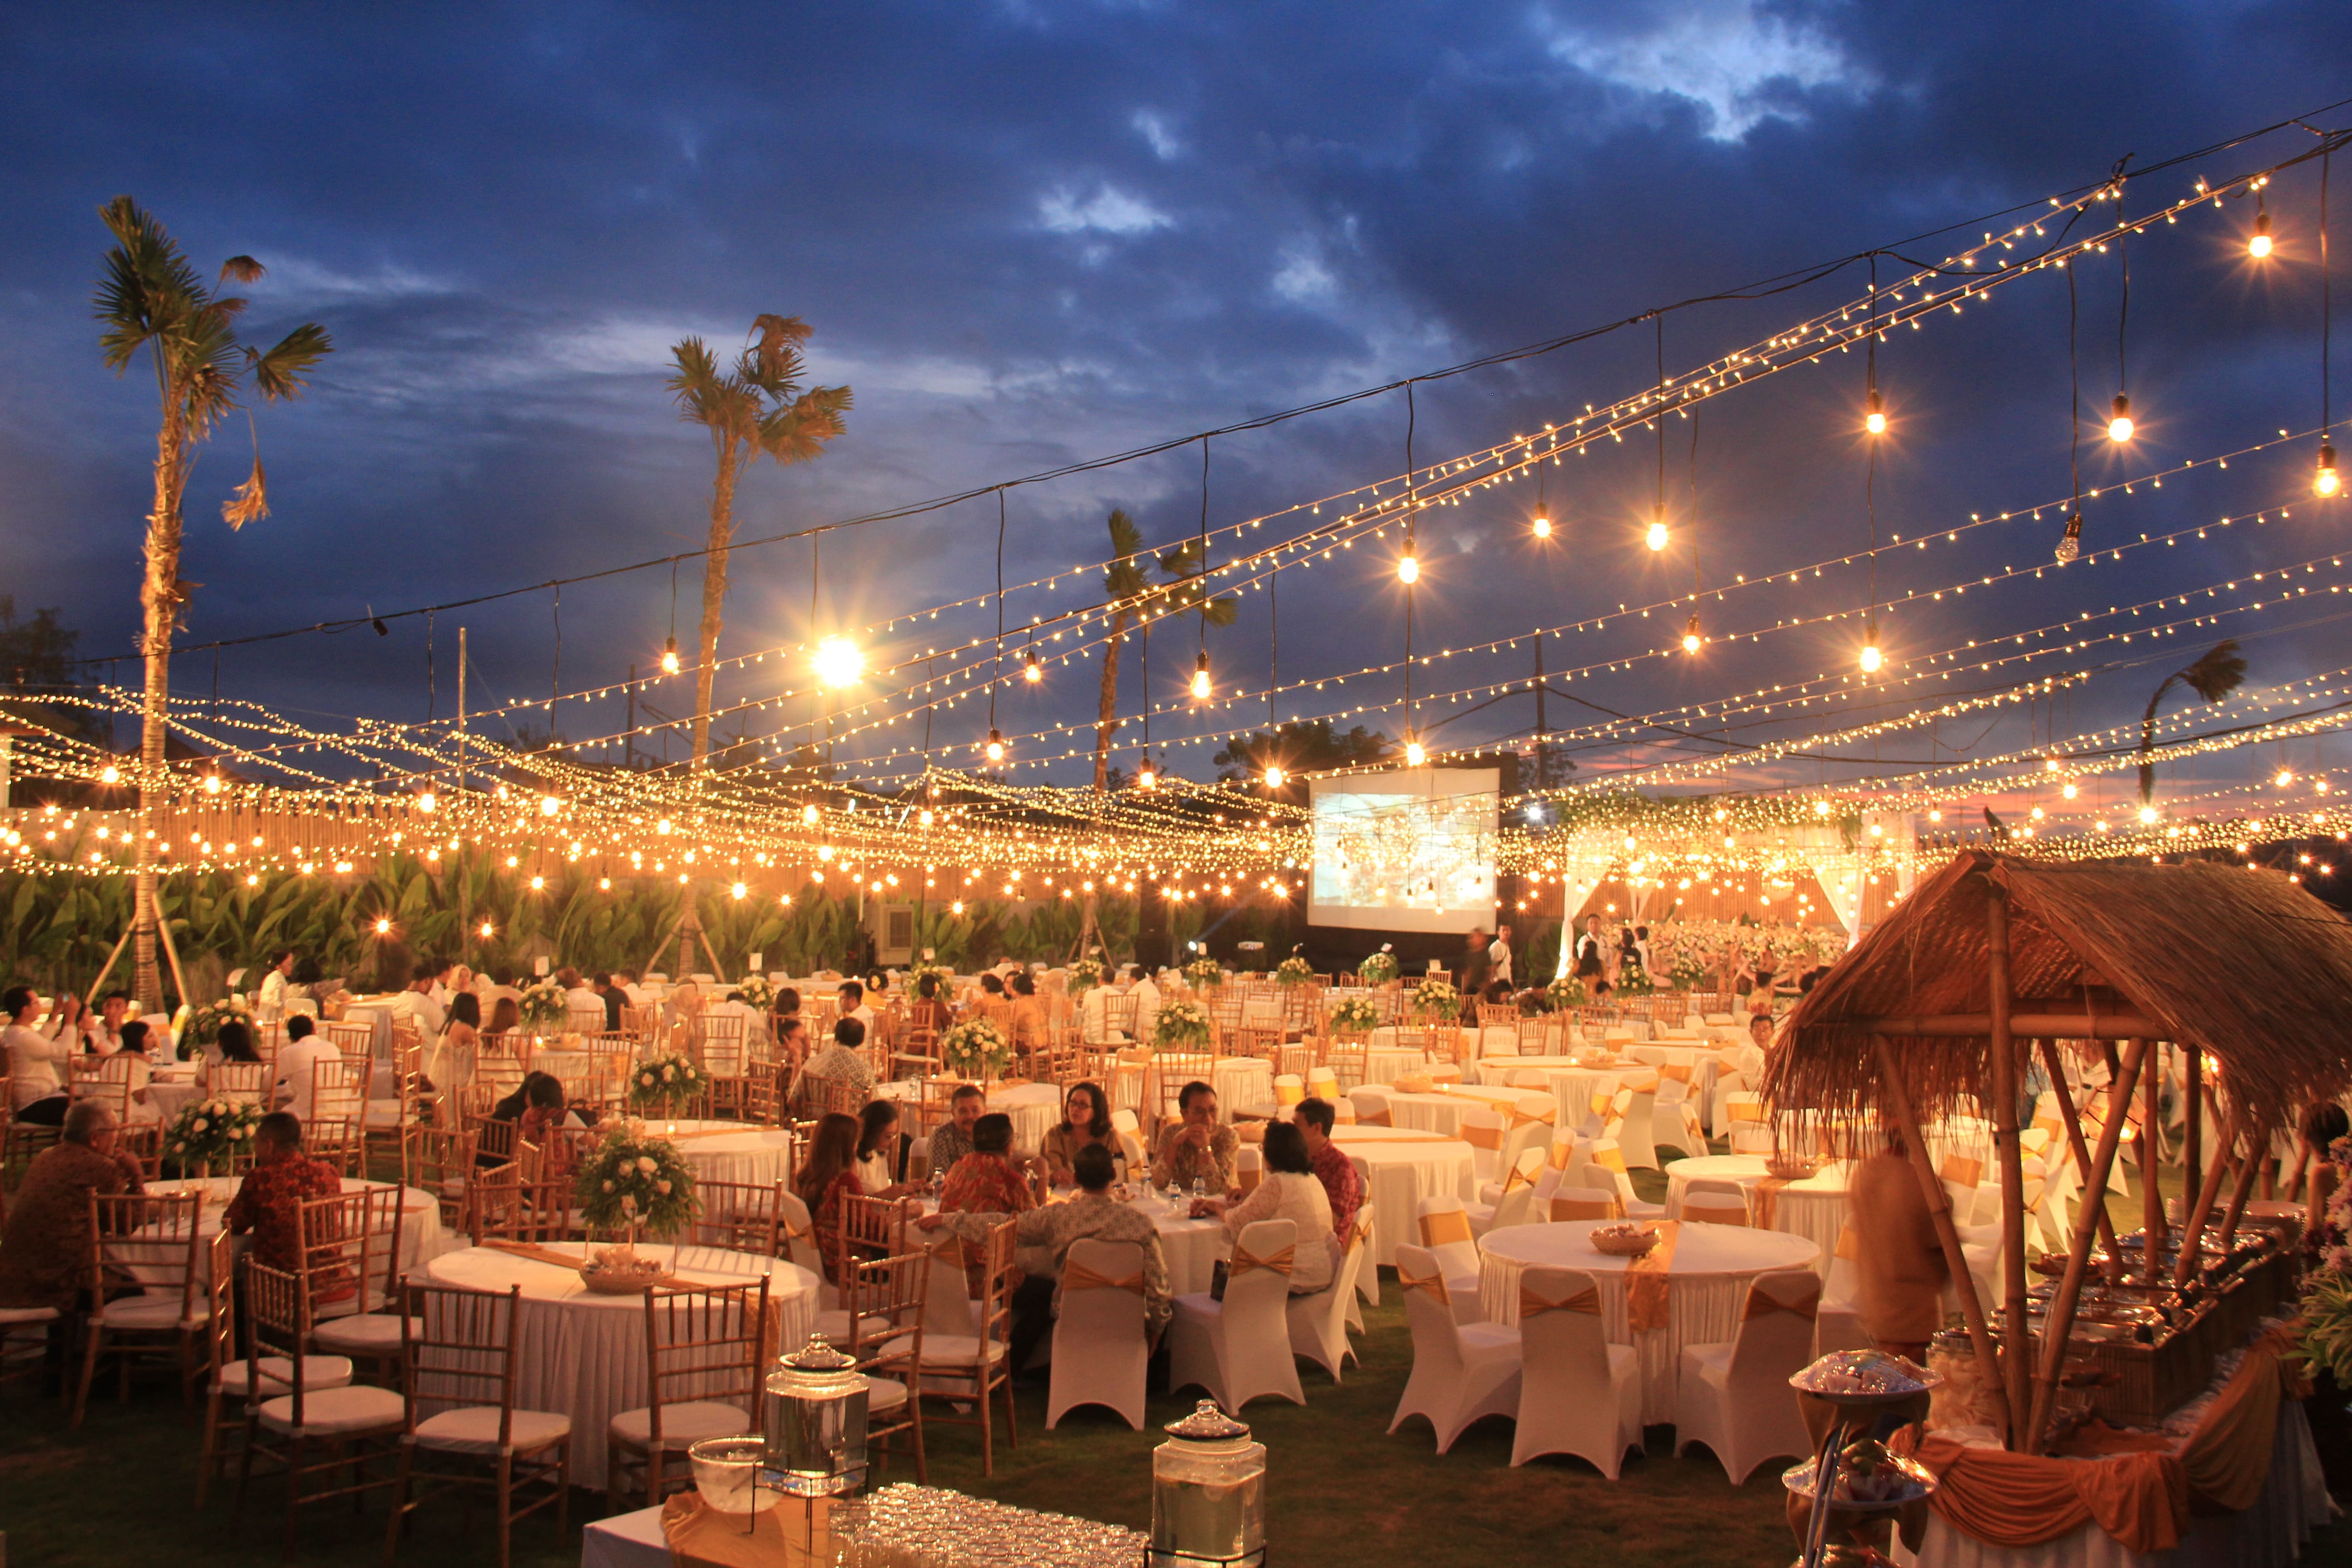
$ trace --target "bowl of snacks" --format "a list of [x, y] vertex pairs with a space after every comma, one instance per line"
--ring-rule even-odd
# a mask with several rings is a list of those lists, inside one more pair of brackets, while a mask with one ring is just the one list
[[1622, 1221], [1591, 1227], [1588, 1238], [1596, 1250], [1610, 1256], [1638, 1258], [1645, 1256], [1656, 1247], [1659, 1241], [1659, 1231], [1641, 1224]]

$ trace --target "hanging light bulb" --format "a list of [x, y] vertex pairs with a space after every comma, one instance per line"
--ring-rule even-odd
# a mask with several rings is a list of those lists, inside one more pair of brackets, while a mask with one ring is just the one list
[[1703, 643], [1699, 616], [1695, 612], [1688, 619], [1682, 639], [1682, 647], [1686, 654], [1696, 654]]
[[491, 921], [485, 921], [478, 929], [478, 935], [487, 940], [493, 936], [495, 928]]
[[1646, 530], [1645, 543], [1652, 552], [1664, 552], [1669, 542], [1669, 532], [1663, 507], [1661, 508]]
[[1532, 531], [1535, 537], [1540, 540], [1549, 538], [1552, 531], [1552, 522], [1545, 511], [1539, 509], [1535, 515], [1531, 523]]
[[2062, 539], [2054, 548], [2054, 558], [2062, 564], [2073, 562], [2078, 555], [2083, 520], [2080, 512], [2076, 511], [2067, 518]]
[[1158, 781], [1158, 771], [1150, 755], [1147, 752], [1142, 758], [1137, 776], [1138, 787], [1148, 790], [1155, 788]]
[[1419, 767], [1426, 762], [1427, 754], [1423, 746], [1416, 739], [1408, 741], [1404, 752], [1405, 761], [1409, 766]]
[[1878, 632], [1874, 616], [1866, 618], [1864, 641], [1859, 656], [1860, 668], [1865, 673], [1874, 673], [1882, 668], [1883, 655], [1878, 643]]
[[2062, 795], [2063, 798], [2070, 800], [2077, 798], [2079, 792], [2078, 785], [2071, 781], [2062, 786]]
[[2336, 451], [2331, 443], [2324, 438], [2320, 447], [2313, 484], [2314, 494], [2323, 498], [2333, 497], [2338, 493], [2340, 483], [2337, 468]]
[[1406, 551], [1399, 559], [1396, 569], [1399, 579], [1407, 585], [1416, 582], [1419, 574], [1417, 556], [1412, 546], [1408, 545]]
[[985, 755], [991, 763], [1001, 762], [1004, 757], [1006, 747], [999, 730], [992, 727], [989, 732], [985, 747]]
[[854, 642], [845, 637], [835, 636], [822, 638], [814, 650], [814, 668], [818, 679], [828, 688], [839, 689], [853, 684], [861, 678], [865, 658]]
[[2250, 239], [2248, 247], [2250, 256], [2256, 259], [2267, 258], [2273, 254], [2273, 244], [2268, 213], [2264, 210], [2258, 212], [2254, 232]]
[[1213, 688], [1208, 658], [1204, 649], [1197, 655], [1196, 665], [1190, 680], [1190, 691], [1194, 700], [1206, 700], [1211, 696]]
[[2139, 822], [2143, 825], [2151, 825], [2158, 820], [2158, 811], [2151, 805], [2140, 807], [2137, 814]]
[[2294, 781], [2294, 775], [2290, 769], [2283, 767], [2276, 775], [2273, 782], [2276, 787], [2284, 789], [2289, 787]]
[[1285, 783], [1288, 775], [1284, 768], [1278, 763], [1268, 764], [1264, 775], [1266, 787], [1270, 789], [1279, 789]]
[[374, 930], [378, 935], [388, 935], [392, 930], [392, 922], [389, 918], [380, 917], [374, 923]]
[[1033, 684], [1041, 682], [1043, 678], [1042, 666], [1033, 652], [1024, 656], [1023, 677], [1025, 682]]
[[109, 763], [100, 772], [100, 782], [106, 784], [114, 784], [120, 782], [121, 776], [121, 770], [114, 764]]
[[2132, 438], [2136, 428], [2127, 396], [2119, 393], [2113, 401], [2112, 415], [2107, 432], [2111, 439], [2118, 443], [2127, 441]]
[[663, 673], [675, 674], [679, 671], [680, 664], [677, 640], [674, 635], [667, 637], [660, 663]]
[[1865, 426], [1869, 434], [1875, 436], [1883, 434], [1886, 427], [1886, 419], [1880, 393], [1874, 387], [1869, 391]]
[[427, 789], [419, 795], [416, 800], [417, 808], [422, 814], [432, 815], [437, 808], [437, 797], [432, 789]]

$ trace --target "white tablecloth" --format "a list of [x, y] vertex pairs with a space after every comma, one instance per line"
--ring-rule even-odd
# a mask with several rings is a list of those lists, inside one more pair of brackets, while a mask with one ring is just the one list
[[1391, 1089], [1387, 1095], [1392, 1126], [1454, 1137], [1458, 1131], [1460, 1113], [1466, 1109], [1490, 1110], [1507, 1112], [1515, 1105], [1519, 1091], [1462, 1086], [1446, 1092], [1402, 1093]]
[[[1408, 1050], [1391, 1046], [1375, 1045], [1368, 1045], [1363, 1081], [1366, 1086], [1386, 1086], [1409, 1074], [1426, 1070], [1430, 1064], [1425, 1053], [1417, 1049]], [[1393, 1031], [1387, 1031], [1393, 1041]], [[1376, 1038], [1381, 1031], [1374, 1031]]]
[[[1821, 1249], [1815, 1265], [1825, 1276], [1845, 1218], [1849, 1166], [1832, 1163], [1811, 1177], [1789, 1184], [1773, 1194], [1770, 1229], [1808, 1238]], [[1669, 1184], [1664, 1204], [1666, 1217], [1678, 1218], [1688, 1183], [1698, 1179], [1736, 1182], [1748, 1195], [1751, 1225], [1759, 1221], [1757, 1188], [1766, 1174], [1764, 1156], [1734, 1154], [1687, 1158], [1673, 1162], [1664, 1168]]]
[[789, 1133], [783, 1129], [722, 1121], [684, 1121], [674, 1122], [647, 1121], [647, 1131], [666, 1133], [673, 1127], [677, 1135], [677, 1148], [701, 1180], [767, 1184], [789, 1178]]
[[1633, 1345], [1641, 1354], [1643, 1383], [1643, 1420], [1646, 1425], [1671, 1422], [1681, 1351], [1685, 1345], [1721, 1342], [1735, 1338], [1749, 1280], [1762, 1271], [1811, 1265], [1818, 1249], [1806, 1239], [1743, 1226], [1682, 1226], [1668, 1275], [1668, 1320], [1665, 1328], [1634, 1335], [1627, 1321], [1625, 1272], [1630, 1258], [1599, 1253], [1590, 1243], [1591, 1223], [1522, 1226], [1488, 1233], [1482, 1240], [1481, 1302], [1490, 1321], [1517, 1323], [1518, 1275], [1528, 1265], [1552, 1265], [1584, 1270], [1592, 1275], [1601, 1300], [1604, 1331], [1611, 1342]]
[[1171, 1295], [1207, 1293], [1212, 1288], [1215, 1262], [1229, 1256], [1229, 1243], [1222, 1219], [1190, 1217], [1190, 1199], [1187, 1195], [1173, 1208], [1158, 1197], [1139, 1197], [1130, 1205], [1153, 1221], [1167, 1265]]
[[1591, 1068], [1570, 1066], [1548, 1070], [1547, 1079], [1555, 1099], [1558, 1126], [1580, 1130], [1596, 1116], [1591, 1102], [1595, 1094], [1615, 1095], [1626, 1068], [1618, 1067]]
[[[605, 1483], [605, 1435], [612, 1415], [646, 1404], [646, 1328], [642, 1298], [589, 1293], [572, 1269], [488, 1248], [469, 1247], [433, 1259], [426, 1270], [433, 1283], [500, 1292], [520, 1284], [522, 1297], [516, 1337], [517, 1407], [568, 1413], [572, 1422], [572, 1483], [594, 1490]], [[739, 1284], [768, 1273], [771, 1304], [779, 1315], [782, 1341], [795, 1349], [803, 1343], [816, 1323], [818, 1276], [783, 1260], [701, 1247], [641, 1248], [674, 1260], [672, 1273], [693, 1285]]]
[[1212, 1081], [1225, 1115], [1229, 1120], [1234, 1107], [1264, 1105], [1274, 1100], [1272, 1064], [1262, 1058], [1220, 1057], [1213, 1063]]
[[154, 1113], [154, 1120], [167, 1126], [186, 1105], [201, 1096], [203, 1088], [196, 1080], [195, 1064], [188, 1063], [158, 1067], [148, 1087], [147, 1104]]
[[[438, 1204], [428, 1193], [405, 1188], [402, 1205], [400, 1265], [403, 1272], [412, 1271], [463, 1242], [443, 1227]], [[199, 1225], [207, 1242], [224, 1227], [226, 1209], [243, 1182], [240, 1176], [166, 1180], [144, 1184], [149, 1195], [165, 1196], [202, 1189], [208, 1194]], [[142, 1260], [152, 1253], [133, 1237], [109, 1245], [109, 1258], [139, 1277]], [[341, 1189], [347, 1194], [383, 1184], [345, 1176]], [[197, 1260], [200, 1282], [208, 1274], [209, 1245], [198, 1250]]]
[[581, 1568], [671, 1568], [672, 1558], [661, 1527], [662, 1508], [648, 1508], [590, 1521], [583, 1526]]
[[1476, 1186], [1473, 1152], [1468, 1143], [1427, 1132], [1392, 1127], [1341, 1126], [1334, 1129], [1333, 1139], [1364, 1175], [1367, 1198], [1374, 1204], [1373, 1262], [1393, 1266], [1397, 1246], [1418, 1243], [1417, 1205], [1420, 1198], [1434, 1196], [1475, 1199]]

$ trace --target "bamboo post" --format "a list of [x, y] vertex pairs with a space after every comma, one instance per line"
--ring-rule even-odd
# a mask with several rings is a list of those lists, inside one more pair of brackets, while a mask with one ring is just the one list
[[[2024, 1452], [2038, 1453], [2049, 1418], [2088, 1264], [2092, 1237], [2105, 1223], [2104, 1190], [2121, 1144], [2122, 1118], [2110, 1117], [2103, 1127], [2099, 1146], [2085, 1179], [2094, 1183], [2077, 1214], [2068, 1255], [2068, 1266], [2044, 1324], [2044, 1335]], [[2141, 1069], [2145, 1047], [2137, 1043], [2121, 1070], [2126, 1095]]]
[[1990, 993], [1990, 1035], [1988, 1053], [1990, 1089], [1993, 1100], [1994, 1138], [2002, 1191], [2002, 1250], [2005, 1289], [2005, 1342], [2011, 1352], [2006, 1372], [2011, 1418], [2010, 1449], [2020, 1449], [2025, 1434], [2017, 1429], [2021, 1414], [2029, 1406], [2027, 1361], [2031, 1353], [2027, 1310], [2028, 1289], [2023, 1226], [2023, 1182], [2018, 1120], [2017, 1066], [2011, 1027], [2010, 934], [2006, 900], [1996, 885], [1988, 902], [1988, 950]]
[[2221, 1243], [2225, 1248], [2234, 1240], [2235, 1234], [2251, 1194], [2255, 1176], [2263, 1163], [2262, 1155], [2267, 1146], [2267, 1131], [2249, 1124], [2244, 1130], [2246, 1144], [2245, 1157], [2240, 1168], [2221, 1233]]
[[194, 1003], [168, 926], [168, 921], [162, 915], [160, 891], [155, 902], [156, 933], [164, 950], [183, 1006], [193, 1006]]
[[2167, 1227], [2158, 1180], [2160, 1162], [2157, 1146], [2160, 1141], [2160, 1095], [2163, 1075], [2163, 1043], [2156, 1042], [2152, 1047], [2156, 1053], [2154, 1067], [2141, 1075], [2144, 1095], [2140, 1145], [2140, 1160], [2143, 1180], [2143, 1215], [2144, 1223], [2143, 1273], [2151, 1285], [2159, 1279], [2159, 1258]]
[[90, 984], [85, 997], [85, 1002], [95, 1003], [112, 968], [129, 942], [131, 934], [131, 927], [126, 926], [94, 980]]
[[2174, 1289], [2180, 1290], [2195, 1269], [2199, 1240], [2204, 1229], [2238, 1141], [2233, 1117], [2225, 1126], [2210, 1170], [2196, 1194], [2193, 1207], [2186, 1213], [2180, 1258], [2174, 1271]]
[[[2117, 1047], [2114, 1041], [2101, 1041], [2108, 1075], [2107, 1090], [2107, 1114], [2126, 1128], [2122, 1137], [2129, 1138], [2128, 1120], [2131, 1098], [2129, 1092], [2119, 1092], [2121, 1073]], [[2110, 1238], [2109, 1246], [2108, 1279], [2111, 1285], [2121, 1285], [2125, 1276], [2121, 1249]], [[2104, 1189], [2096, 1195], [2103, 1209], [2108, 1197]]]
[[2079, 1124], [2079, 1113], [2064, 1078], [2063, 1062], [2055, 1038], [2044, 1038], [2040, 1042], [2046, 1068], [2055, 1090], [2066, 1109], [2066, 1129], [2083, 1184], [2081, 1205], [2095, 1215], [2100, 1240], [2113, 1260], [2116, 1252], [2113, 1224], [2105, 1206], [2105, 1186], [2110, 1173], [2103, 1170], [2094, 1184], [2092, 1175], [2092, 1154]]
[[1973, 1348], [1987, 1374], [1984, 1383], [1999, 1402], [1998, 1419], [2003, 1428], [2011, 1425], [2011, 1405], [2000, 1374], [2000, 1361], [1950, 1210], [1948, 1198], [1933, 1163], [1906, 1085], [1884, 1036], [1872, 1037], [1886, 1095], [1892, 1102], [1907, 1152], [1944, 1251], [1955, 1291]]
[[2203, 1152], [2202, 1142], [2203, 1102], [2200, 1046], [2191, 1043], [2183, 1047], [2185, 1109], [2184, 1128], [2184, 1194], [2200, 1192], [2203, 1184]]

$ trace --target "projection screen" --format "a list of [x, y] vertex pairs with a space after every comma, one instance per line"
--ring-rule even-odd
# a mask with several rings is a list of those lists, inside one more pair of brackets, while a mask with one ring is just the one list
[[1315, 780], [1310, 784], [1314, 854], [1308, 917], [1312, 924], [1368, 930], [1458, 934], [1493, 924], [1496, 879], [1499, 769], [1423, 769]]

